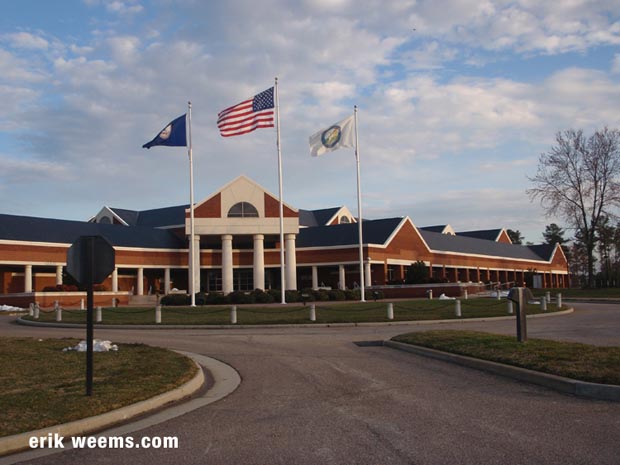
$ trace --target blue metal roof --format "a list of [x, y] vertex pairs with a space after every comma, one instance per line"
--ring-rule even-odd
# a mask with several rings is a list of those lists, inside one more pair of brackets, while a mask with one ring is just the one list
[[67, 244], [71, 244], [79, 237], [85, 235], [101, 235], [105, 237], [115, 246], [146, 248], [183, 248], [187, 247], [182, 240], [169, 231], [147, 227], [104, 224], [12, 215], [0, 214], [0, 239], [5, 240]]
[[420, 233], [431, 250], [438, 251], [472, 254], [538, 261], [543, 260], [549, 260], [554, 248], [549, 249], [545, 246], [527, 246], [496, 242], [493, 240], [470, 237], [457, 235], [456, 236], [438, 233], [422, 229]]
[[[309, 247], [322, 247], [335, 246], [354, 245], [359, 243], [358, 223], [350, 223], [327, 226], [322, 226], [307, 228], [301, 228], [297, 237], [296, 244], [298, 248]], [[403, 219], [401, 218], [390, 218], [386, 219], [363, 221], [362, 226], [363, 242], [366, 244], [384, 244]]]

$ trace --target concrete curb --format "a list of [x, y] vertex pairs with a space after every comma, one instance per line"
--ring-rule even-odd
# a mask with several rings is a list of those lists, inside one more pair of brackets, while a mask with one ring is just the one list
[[[401, 321], [379, 322], [339, 323], [317, 323], [295, 324], [285, 324], [245, 325], [241, 324], [231, 325], [167, 325], [163, 324], [159, 325], [116, 325], [94, 324], [95, 329], [119, 329], [123, 330], [127, 329], [138, 330], [169, 330], [190, 329], [194, 330], [199, 329], [207, 330], [222, 329], [262, 329], [301, 328], [323, 328], [389, 326], [407, 326], [461, 323], [495, 321], [514, 320], [516, 315], [506, 316], [434, 320]], [[68, 328], [85, 328], [85, 324], [76, 324], [34, 321], [29, 320], [25, 320], [20, 317], [15, 321], [19, 324], [29, 326], [45, 327]], [[539, 314], [527, 315], [527, 319], [534, 318], [543, 318], [564, 315], [574, 312], [573, 307], [566, 310]]]
[[180, 351], [178, 352], [193, 359], [199, 368], [198, 372], [192, 380], [173, 390], [131, 405], [99, 415], [51, 427], [0, 438], [0, 456], [25, 451], [15, 456], [0, 458], [0, 465], [6, 465], [71, 449], [68, 443], [64, 449], [29, 450], [29, 438], [34, 436], [41, 437], [56, 433], [62, 437], [81, 436], [108, 428], [114, 425], [178, 401], [195, 393], [203, 386], [205, 379], [202, 365], [209, 371], [214, 380], [214, 385], [203, 395], [133, 423], [120, 426], [97, 436], [120, 435], [139, 430], [184, 414], [190, 411], [217, 401], [232, 393], [240, 384], [240, 377], [234, 368], [218, 360], [204, 356]]
[[539, 385], [565, 393], [594, 399], [620, 402], [620, 386], [586, 382], [512, 366], [499, 363], [441, 351], [429, 348], [388, 340], [383, 343], [388, 347], [440, 360], [445, 361], [511, 378], [517, 380]]

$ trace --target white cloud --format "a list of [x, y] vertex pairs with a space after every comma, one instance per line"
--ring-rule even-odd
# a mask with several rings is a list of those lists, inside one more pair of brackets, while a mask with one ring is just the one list
[[614, 56], [611, 67], [611, 72], [615, 74], [620, 74], [620, 53], [618, 53], [614, 55]]
[[22, 85], [25, 83], [35, 83], [43, 81], [47, 78], [47, 73], [31, 63], [26, 59], [18, 57], [11, 53], [0, 48], [0, 82], [5, 82], [14, 83]]
[[10, 42], [13, 47], [25, 49], [44, 50], [48, 49], [50, 43], [45, 39], [27, 32], [16, 32], [18, 33], [7, 34], [3, 37]]
[[[578, 4], [561, 2], [553, 11], [561, 20], [550, 19], [548, 10], [536, 2], [449, 2], [439, 8], [436, 2], [387, 2], [307, 1], [295, 6], [272, 0], [260, 4], [246, 0], [227, 2], [160, 2], [143, 25], [97, 22], [99, 30], [84, 40], [70, 37], [35, 59], [26, 50], [0, 51], [0, 98], [10, 106], [3, 128], [23, 128], [18, 140], [27, 158], [48, 162], [34, 166], [33, 173], [56, 169], [55, 176], [71, 177], [75, 189], [92, 188], [82, 199], [85, 218], [104, 203], [133, 208], [150, 208], [186, 202], [187, 181], [184, 149], [140, 149], [167, 122], [186, 111], [186, 101], [193, 101], [193, 129], [197, 198], [208, 194], [233, 177], [245, 172], [272, 191], [276, 189], [275, 134], [267, 130], [228, 140], [220, 139], [215, 126], [216, 112], [271, 86], [276, 75], [280, 80], [285, 199], [300, 208], [320, 208], [335, 204], [355, 205], [355, 181], [352, 151], [342, 151], [316, 161], [308, 156], [307, 138], [316, 130], [345, 116], [358, 104], [364, 193], [369, 217], [417, 213], [428, 207], [425, 223], [451, 222], [461, 229], [476, 229], [454, 209], [472, 212], [470, 218], [481, 217], [488, 203], [493, 212], [484, 217], [488, 227], [506, 226], [524, 231], [518, 222], [507, 223], [501, 200], [525, 223], [534, 215], [524, 194], [525, 176], [539, 152], [546, 148], [559, 128], [619, 126], [620, 89], [616, 78], [607, 71], [565, 66], [528, 82], [506, 72], [488, 76], [485, 69], [459, 68], [464, 60], [504, 65], [518, 54], [557, 53], [615, 41], [613, 17], [597, 13], [583, 13]], [[51, 204], [62, 205], [70, 196], [60, 184], [47, 192]], [[125, 9], [141, 7], [138, 2], [107, 3], [115, 18]], [[510, 192], [502, 195], [502, 169], [511, 170]], [[39, 193], [32, 191], [31, 208], [42, 208]], [[14, 156], [11, 170], [24, 176], [28, 167], [16, 165]], [[597, 12], [610, 7], [598, 2]], [[63, 216], [64, 205], [53, 214]], [[437, 216], [429, 215], [436, 204]], [[617, 55], [613, 69], [620, 68]], [[18, 108], [27, 101], [31, 108]]]

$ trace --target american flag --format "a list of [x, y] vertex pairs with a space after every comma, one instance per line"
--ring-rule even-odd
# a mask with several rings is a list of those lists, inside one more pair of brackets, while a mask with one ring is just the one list
[[222, 111], [218, 115], [218, 119], [217, 123], [221, 136], [226, 137], [241, 135], [251, 132], [258, 128], [265, 128], [274, 127], [274, 88], [272, 87], [249, 99]]

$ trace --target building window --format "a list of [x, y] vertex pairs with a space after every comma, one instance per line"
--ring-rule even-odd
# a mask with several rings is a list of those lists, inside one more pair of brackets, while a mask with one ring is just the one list
[[247, 202], [239, 202], [231, 207], [228, 212], [228, 217], [240, 217], [244, 218], [253, 217], [259, 217], [258, 212], [256, 208], [251, 204]]
[[340, 224], [346, 224], [350, 223], [350, 219], [346, 216], [341, 216], [340, 219]]

